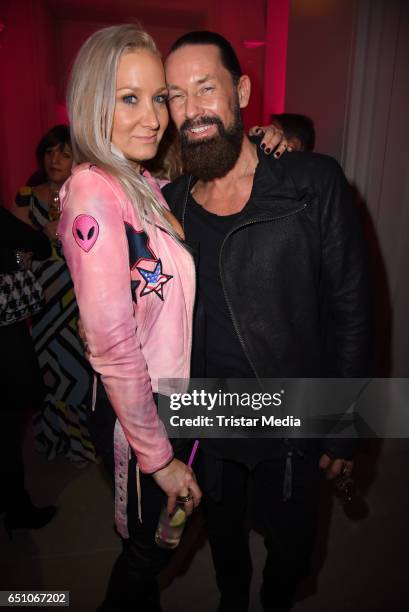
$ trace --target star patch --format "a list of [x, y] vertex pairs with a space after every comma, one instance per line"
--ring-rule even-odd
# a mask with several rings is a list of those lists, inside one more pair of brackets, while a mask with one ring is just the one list
[[141, 297], [150, 293], [153, 292], [163, 301], [163, 287], [173, 276], [162, 273], [162, 264], [160, 258], [156, 264], [155, 269], [152, 271], [139, 267], [137, 269], [145, 281], [145, 285], [142, 290], [140, 294]]
[[125, 229], [127, 238], [129, 254], [129, 264], [131, 270], [135, 269], [141, 260], [157, 260], [157, 258], [150, 246], [149, 238], [143, 230], [138, 231], [133, 228], [129, 223], [125, 222]]

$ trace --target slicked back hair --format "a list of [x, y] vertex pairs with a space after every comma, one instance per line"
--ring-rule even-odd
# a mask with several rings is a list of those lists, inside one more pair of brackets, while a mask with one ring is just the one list
[[221, 35], [217, 33], [209, 31], [193, 31], [179, 37], [172, 46], [169, 54], [183, 47], [190, 45], [212, 45], [218, 48], [220, 55], [221, 61], [224, 67], [231, 75], [234, 85], [237, 85], [238, 82], [243, 73], [236, 53], [229, 41]]

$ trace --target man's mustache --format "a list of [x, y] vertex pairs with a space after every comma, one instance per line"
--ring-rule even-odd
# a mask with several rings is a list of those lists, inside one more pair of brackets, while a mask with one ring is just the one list
[[223, 123], [219, 117], [201, 117], [203, 118], [192, 120], [186, 119], [182, 124], [180, 128], [180, 132], [183, 133], [193, 128], [200, 127], [206, 125], [217, 125], [218, 127], [223, 129], [224, 127]]

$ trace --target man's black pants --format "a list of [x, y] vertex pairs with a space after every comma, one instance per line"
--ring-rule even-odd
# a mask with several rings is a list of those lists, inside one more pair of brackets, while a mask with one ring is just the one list
[[[292, 492], [290, 500], [283, 501], [283, 485], [286, 457], [258, 463], [252, 471], [244, 465], [233, 461], [209, 459], [209, 467], [218, 464], [221, 498], [217, 500], [205, 493], [203, 503], [218, 587], [221, 593], [219, 612], [244, 612], [248, 609], [251, 574], [252, 568], [245, 525], [246, 518], [251, 518], [263, 532], [268, 555], [263, 574], [261, 601], [265, 612], [283, 612], [291, 609], [298, 583], [307, 573], [315, 531], [319, 478], [318, 457], [294, 456], [291, 461]], [[200, 471], [206, 470], [206, 455], [202, 455]]]

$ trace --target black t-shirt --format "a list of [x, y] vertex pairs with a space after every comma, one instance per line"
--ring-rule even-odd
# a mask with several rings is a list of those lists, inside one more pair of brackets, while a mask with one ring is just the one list
[[224, 239], [231, 229], [239, 220], [241, 212], [226, 216], [220, 216], [209, 212], [196, 202], [190, 194], [185, 217], [185, 231], [189, 242], [198, 252], [198, 297], [201, 301], [204, 308], [206, 319], [206, 344], [204, 348], [206, 359], [206, 378], [254, 378], [254, 373], [247, 359], [234, 327], [233, 320], [224, 293], [220, 277], [219, 261], [221, 249]]

